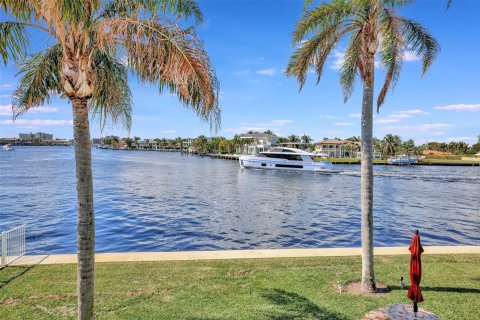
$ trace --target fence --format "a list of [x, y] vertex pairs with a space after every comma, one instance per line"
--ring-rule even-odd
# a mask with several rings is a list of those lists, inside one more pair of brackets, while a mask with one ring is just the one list
[[25, 224], [7, 231], [1, 232], [1, 260], [0, 269], [6, 266], [10, 263], [14, 261], [25, 254]]

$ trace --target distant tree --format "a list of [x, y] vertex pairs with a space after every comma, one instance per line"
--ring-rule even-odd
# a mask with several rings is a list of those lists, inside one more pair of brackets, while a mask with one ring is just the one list
[[193, 146], [197, 153], [204, 154], [206, 153], [207, 144], [208, 140], [207, 139], [204, 135], [200, 135], [200, 136], [196, 138], [193, 142]]
[[296, 135], [292, 135], [294, 134], [290, 135], [288, 138], [288, 141], [292, 143], [299, 142], [301, 142], [300, 139], [301, 138]]
[[402, 142], [399, 136], [397, 135], [387, 134], [382, 141], [385, 149], [386, 155], [392, 156], [396, 154], [399, 149], [400, 149]]
[[133, 145], [133, 139], [132, 139], [128, 137], [126, 138], [123, 139], [123, 140], [126, 144], [129, 150], [130, 149], [131, 149]]
[[360, 142], [360, 136], [353, 136], [346, 139], [346, 140], [354, 142]]
[[263, 132], [266, 134], [273, 135], [273, 132], [271, 130], [267, 130]]
[[300, 138], [302, 142], [308, 145], [309, 144], [314, 140], [308, 135], [305, 135], [305, 134], [300, 137]]
[[411, 153], [414, 153], [415, 148], [415, 144], [413, 139], [410, 139], [403, 142], [401, 147], [402, 149], [407, 155]]

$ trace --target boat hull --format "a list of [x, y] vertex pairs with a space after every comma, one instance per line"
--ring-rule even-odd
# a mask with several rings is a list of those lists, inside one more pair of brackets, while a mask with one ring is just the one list
[[414, 163], [418, 161], [418, 158], [406, 158], [404, 159], [392, 159], [388, 160], [388, 164], [395, 165], [409, 165]]
[[239, 163], [242, 168], [249, 168], [269, 170], [304, 171], [324, 173], [337, 173], [341, 170], [334, 170], [333, 165], [329, 162], [310, 162], [290, 160], [276, 159], [263, 158], [252, 156], [240, 156]]

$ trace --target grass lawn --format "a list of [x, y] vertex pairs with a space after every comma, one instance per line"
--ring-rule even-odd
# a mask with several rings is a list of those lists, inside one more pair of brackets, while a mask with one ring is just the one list
[[480, 162], [478, 161], [459, 160], [441, 159], [423, 159], [419, 162], [422, 163], [426, 163], [433, 164], [437, 163], [454, 164], [466, 164], [478, 166], [480, 165]]
[[[350, 281], [360, 279], [361, 257], [337, 257], [199, 261], [100, 263], [96, 265], [96, 303], [95, 310], [97, 319], [194, 319], [198, 320], [229, 319], [323, 319], [327, 320], [359, 319], [370, 310], [394, 303], [409, 303], [405, 290], [401, 290], [397, 287], [400, 276], [404, 276], [408, 285], [409, 256], [376, 256], [376, 271], [377, 281], [390, 287], [391, 293], [382, 298], [364, 297], [335, 292], [336, 281]], [[32, 267], [8, 267], [0, 272], [0, 319], [56, 319], [75, 318], [76, 300], [76, 265], [39, 265]], [[424, 274], [421, 283], [425, 300], [420, 306], [437, 314], [443, 319], [480, 319], [480, 255], [428, 255], [423, 257]]]

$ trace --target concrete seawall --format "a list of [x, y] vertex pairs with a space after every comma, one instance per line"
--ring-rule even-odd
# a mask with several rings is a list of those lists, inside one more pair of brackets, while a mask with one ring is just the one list
[[[95, 258], [96, 262], [129, 262], [152, 261], [173, 261], [206, 260], [242, 259], [277, 258], [327, 257], [342, 256], [361, 256], [361, 248], [320, 248], [318, 249], [275, 249], [241, 250], [203, 251], [168, 252], [141, 252], [119, 253], [96, 253]], [[57, 255], [47, 255], [25, 256], [12, 263], [12, 265], [46, 264], [72, 264], [77, 262], [77, 254], [59, 254]], [[423, 254], [480, 254], [480, 246], [425, 246]], [[374, 254], [378, 256], [387, 255], [409, 255], [408, 247], [378, 247], [374, 249]]]

